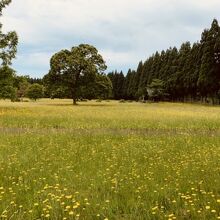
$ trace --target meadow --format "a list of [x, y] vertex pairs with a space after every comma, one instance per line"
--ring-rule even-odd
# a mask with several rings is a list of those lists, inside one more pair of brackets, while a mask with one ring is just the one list
[[12, 103], [8, 101], [0, 101], [0, 219], [26, 220], [33, 219], [83, 219], [111, 220], [178, 219], [220, 219], [220, 107], [195, 104], [165, 103], [120, 103], [116, 101], [104, 102], [83, 102], [76, 106], [72, 106], [72, 100], [49, 100], [43, 99], [36, 102]]

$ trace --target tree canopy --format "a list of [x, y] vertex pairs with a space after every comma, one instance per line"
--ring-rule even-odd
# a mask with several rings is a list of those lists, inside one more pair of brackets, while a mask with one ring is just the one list
[[44, 87], [42, 85], [35, 83], [31, 85], [28, 88], [26, 93], [27, 97], [31, 99], [36, 101], [38, 99], [43, 98], [44, 94]]
[[98, 50], [93, 46], [86, 44], [81, 44], [78, 46], [72, 47], [71, 50], [63, 50], [53, 55], [50, 61], [50, 71], [46, 77], [47, 83], [53, 87], [59, 88], [60, 87], [65, 87], [66, 90], [67, 88], [75, 105], [77, 100], [80, 96], [80, 89], [88, 83], [95, 82], [98, 75], [102, 74], [106, 68], [105, 62], [102, 57], [98, 52]]
[[[0, 23], [0, 53], [1, 65], [9, 65], [11, 64], [11, 60], [16, 57], [15, 56], [17, 51], [18, 38], [16, 32], [12, 31], [5, 34], [2, 31], [2, 23]], [[10, 4], [11, 0], [1, 0], [0, 3], [0, 16], [2, 16], [2, 11], [6, 6]]]
[[[17, 35], [14, 31], [6, 33], [6, 34], [2, 32], [2, 23], [0, 23], [0, 98], [6, 99], [7, 98], [14, 100], [15, 96], [16, 90], [13, 86], [13, 80], [15, 75], [15, 71], [10, 68], [9, 67], [13, 58], [15, 58], [15, 57], [17, 50], [18, 39]], [[10, 4], [11, 0], [1, 0], [0, 3], [0, 18], [2, 15], [2, 11], [6, 6]]]

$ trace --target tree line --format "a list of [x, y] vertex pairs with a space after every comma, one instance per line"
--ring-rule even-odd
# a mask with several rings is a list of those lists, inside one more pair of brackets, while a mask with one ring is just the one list
[[[188, 42], [183, 43], [180, 48], [173, 47], [156, 53], [151, 56], [144, 62], [140, 61], [136, 70], [130, 70], [126, 73], [116, 71], [104, 74], [107, 67], [102, 57], [94, 46], [86, 44], [82, 44], [73, 47], [68, 50], [62, 50], [53, 55], [50, 61], [50, 70], [42, 79], [32, 78], [28, 76], [18, 76], [14, 70], [10, 67], [11, 61], [15, 57], [17, 50], [18, 38], [16, 32], [2, 33], [2, 24], [0, 24], [0, 59], [2, 62], [0, 65], [0, 98], [15, 101], [21, 101], [25, 96], [35, 100], [42, 97], [53, 98], [71, 98], [74, 105], [78, 99], [94, 99], [139, 100], [143, 101], [147, 100], [158, 101], [162, 100], [171, 101], [193, 101], [212, 102], [213, 104], [220, 103], [220, 27], [217, 20], [214, 19], [210, 28], [203, 31], [200, 40], [192, 45]], [[2, 11], [12, 0], [0, 0], [0, 16], [2, 16]]]
[[136, 100], [145, 98], [146, 99], [162, 99], [170, 101], [196, 101], [200, 100], [206, 102], [210, 100], [214, 103], [219, 102], [220, 98], [220, 28], [217, 20], [214, 18], [210, 29], [205, 29], [202, 33], [200, 41], [195, 43], [192, 45], [188, 42], [183, 43], [179, 49], [175, 47], [171, 47], [165, 51], [157, 52], [151, 56], [144, 62], [140, 61], [137, 70], [129, 70], [126, 75], [121, 72], [115, 71], [108, 74], [113, 86], [113, 99], [125, 99]]

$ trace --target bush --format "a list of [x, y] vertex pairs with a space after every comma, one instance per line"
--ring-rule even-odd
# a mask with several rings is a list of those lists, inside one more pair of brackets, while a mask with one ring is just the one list
[[36, 101], [37, 99], [42, 98], [43, 98], [44, 94], [44, 87], [41, 85], [36, 83], [34, 84], [33, 84], [28, 88], [27, 93], [27, 97], [31, 99]]

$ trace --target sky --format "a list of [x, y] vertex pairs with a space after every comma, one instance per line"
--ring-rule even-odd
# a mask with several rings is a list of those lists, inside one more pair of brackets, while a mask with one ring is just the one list
[[157, 51], [165, 50], [171, 46], [175, 46], [179, 47], [183, 42], [189, 41], [193, 43], [199, 40], [202, 32], [204, 28], [209, 28], [213, 19], [216, 18], [220, 21], [220, 0], [114, 0], [27, 0], [12, 0], [12, 2], [3, 12], [1, 19], [4, 32], [15, 30], [19, 37], [19, 43], [17, 57], [13, 62], [13, 68], [21, 75], [29, 75], [32, 77], [42, 77], [49, 72], [49, 62], [52, 55], [62, 49], [69, 49], [82, 43], [87, 43], [96, 47], [105, 60], [108, 67], [107, 72], [115, 70], [127, 72], [128, 68], [136, 69], [139, 61], [141, 60], [145, 61], [148, 57]]

